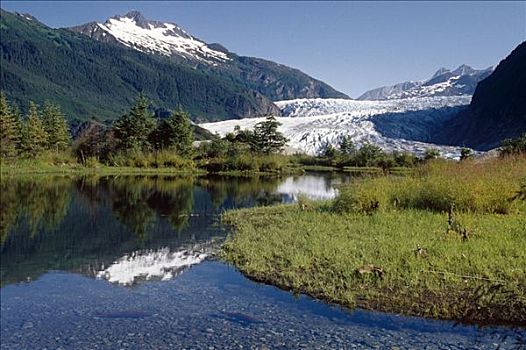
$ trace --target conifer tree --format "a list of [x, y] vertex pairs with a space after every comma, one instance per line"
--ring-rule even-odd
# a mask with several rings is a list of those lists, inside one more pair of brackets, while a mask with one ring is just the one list
[[282, 133], [278, 131], [278, 128], [281, 124], [272, 116], [268, 116], [265, 121], [259, 123], [255, 125], [252, 145], [252, 149], [258, 152], [269, 154], [279, 152], [283, 149], [285, 145], [288, 141], [288, 139], [284, 137]]
[[23, 128], [22, 139], [22, 147], [24, 151], [28, 154], [33, 156], [37, 155], [44, 150], [47, 144], [48, 136], [44, 128], [44, 126], [36, 105], [34, 102], [30, 102], [30, 105], [27, 117]]
[[70, 134], [68, 124], [65, 117], [58, 106], [46, 101], [42, 113], [42, 117], [44, 128], [48, 136], [47, 143], [47, 148], [55, 151], [64, 150], [70, 143]]
[[18, 145], [20, 141], [20, 131], [18, 127], [17, 118], [16, 114], [14, 114], [10, 106], [4, 93], [0, 91], [0, 149], [2, 157], [13, 157], [17, 155], [17, 151]]
[[173, 141], [176, 152], [180, 155], [184, 157], [190, 157], [193, 150], [192, 146], [193, 140], [193, 128], [188, 114], [179, 108], [177, 111], [173, 112], [169, 119], [169, 120], [173, 127], [174, 131], [174, 137]]
[[22, 136], [24, 125], [23, 117], [17, 105], [18, 104], [13, 103], [11, 107], [11, 111], [14, 119], [15, 119], [17, 131], [18, 138], [17, 149], [17, 153], [21, 153], [22, 151]]
[[193, 131], [189, 115], [180, 108], [173, 112], [169, 118], [160, 122], [155, 133], [152, 134], [152, 143], [155, 143], [158, 149], [169, 149], [173, 150], [178, 154], [184, 157], [189, 157], [192, 155]]
[[151, 149], [150, 139], [150, 135], [155, 128], [156, 124], [153, 114], [148, 111], [149, 102], [142, 93], [141, 93], [135, 103], [132, 107], [128, 115], [123, 116], [114, 123], [113, 130], [116, 138], [119, 144], [118, 147], [124, 150], [134, 150], [147, 151]]
[[356, 148], [350, 136], [346, 135], [344, 135], [341, 139], [339, 143], [339, 149], [342, 154], [347, 155], [351, 155], [356, 152]]

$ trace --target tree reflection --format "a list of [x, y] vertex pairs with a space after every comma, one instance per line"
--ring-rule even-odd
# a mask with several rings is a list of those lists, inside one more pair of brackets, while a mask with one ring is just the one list
[[200, 178], [169, 176], [36, 176], [3, 178], [0, 184], [0, 221], [1, 285], [35, 278], [51, 269], [85, 273], [93, 276], [97, 270], [124, 255], [139, 249], [159, 249], [167, 246], [174, 248], [188, 244], [201, 243], [224, 236], [226, 232], [216, 225], [218, 212], [226, 208], [250, 206], [280, 200], [269, 194], [276, 189], [279, 180], [260, 178]]
[[1, 245], [3, 246], [7, 240], [10, 233], [19, 225], [22, 220], [26, 222], [29, 228], [30, 237], [33, 238], [41, 231], [53, 231], [60, 223], [67, 213], [71, 199], [71, 180], [66, 177], [32, 177], [20, 179], [10, 178], [3, 178], [0, 183], [1, 191], [0, 202], [1, 214], [0, 218], [1, 228]]
[[257, 205], [266, 205], [276, 203], [281, 201], [281, 196], [274, 194], [280, 180], [275, 177], [256, 176], [246, 177], [232, 177], [211, 176], [198, 179], [198, 185], [206, 189], [211, 198], [214, 208], [224, 207], [228, 208], [233, 207], [243, 207]]
[[115, 217], [135, 234], [138, 240], [143, 242], [148, 240], [148, 236], [155, 224], [157, 217], [168, 217], [173, 229], [179, 233], [187, 224], [188, 218], [192, 210], [193, 179], [187, 177], [161, 176], [110, 176], [97, 179], [84, 178], [77, 181], [77, 189], [89, 203], [100, 202], [107, 199], [113, 213]]

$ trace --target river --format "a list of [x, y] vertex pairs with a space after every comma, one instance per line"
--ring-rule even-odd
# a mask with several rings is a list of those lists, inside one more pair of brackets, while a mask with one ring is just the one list
[[342, 174], [310, 173], [302, 176], [277, 178], [136, 176], [38, 176], [1, 179], [1, 349], [238, 349], [243, 348], [272, 349], [276, 348], [343, 349], [518, 349], [524, 346], [526, 330], [501, 327], [481, 327], [361, 310], [352, 311], [251, 281], [214, 256], [228, 233], [219, 223], [218, 215], [226, 209], [293, 202], [302, 194], [318, 200], [336, 196], [337, 185], [353, 179]]

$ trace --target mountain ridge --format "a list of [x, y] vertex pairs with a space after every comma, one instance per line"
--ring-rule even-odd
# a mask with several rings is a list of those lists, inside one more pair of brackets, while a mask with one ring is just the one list
[[462, 145], [485, 151], [499, 146], [503, 139], [517, 137], [526, 132], [526, 40], [520, 44], [505, 58], [499, 63], [492, 74], [478, 84], [474, 93], [468, 109], [460, 113], [443, 127], [435, 131], [434, 141], [445, 144]]
[[194, 121], [233, 119], [279, 113], [279, 109], [261, 93], [209, 72], [196, 70], [188, 66], [178, 64], [165, 57], [149, 55], [132, 49], [100, 42], [66, 29], [54, 29], [26, 16], [1, 10], [0, 15], [0, 56], [2, 63], [0, 74], [0, 89], [4, 90], [9, 99], [25, 110], [30, 99], [39, 104], [48, 99], [59, 104], [70, 119], [87, 120], [96, 117], [103, 119], [115, 119], [127, 111], [141, 91], [152, 101], [154, 107], [168, 110], [182, 106], [190, 113]]
[[104, 23], [90, 22], [86, 24], [68, 28], [68, 29], [88, 36], [96, 40], [128, 47], [151, 54], [157, 54], [167, 56], [182, 64], [188, 65], [195, 69], [205, 70], [235, 81], [248, 88], [253, 89], [274, 101], [301, 98], [350, 98], [347, 95], [336, 90], [329, 85], [304, 73], [298, 69], [290, 67], [261, 58], [237, 55], [218, 43], [209, 44], [202, 40], [190, 34], [174, 22], [163, 22], [146, 19], [144, 15], [137, 11], [131, 11], [123, 15], [117, 15], [109, 18]]
[[367, 91], [358, 97], [358, 100], [384, 100], [417, 97], [448, 96], [471, 95], [474, 93], [477, 83], [490, 75], [493, 70], [493, 67], [477, 70], [465, 64], [463, 64], [453, 70], [451, 70], [443, 67], [437, 70], [429, 79], [420, 81], [408, 81], [388, 86], [384, 86]]

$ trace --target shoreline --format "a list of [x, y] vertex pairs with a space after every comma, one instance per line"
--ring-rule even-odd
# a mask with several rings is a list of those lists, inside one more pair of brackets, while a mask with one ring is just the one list
[[266, 172], [258, 171], [236, 171], [238, 170], [213, 172], [201, 168], [187, 169], [174, 168], [134, 167], [109, 166], [93, 167], [86, 167], [81, 165], [67, 166], [60, 166], [54, 165], [29, 167], [25, 166], [21, 167], [14, 167], [1, 164], [0, 169], [0, 175], [10, 177], [36, 175], [131, 175], [159, 175], [202, 176], [207, 175], [216, 176], [239, 177], [296, 175], [304, 174], [306, 170], [301, 167], [293, 167], [285, 169], [282, 171], [270, 171]]
[[339, 187], [339, 194], [331, 201], [314, 201], [301, 196], [296, 203], [225, 211], [220, 219], [231, 231], [221, 251], [221, 258], [234, 266], [246, 276], [297, 293], [302, 293], [350, 308], [360, 308], [431, 318], [486, 325], [511, 325], [526, 328], [526, 156], [519, 155], [482, 161], [470, 160], [455, 162], [432, 161], [418, 167], [408, 176], [379, 175], [361, 177]]

